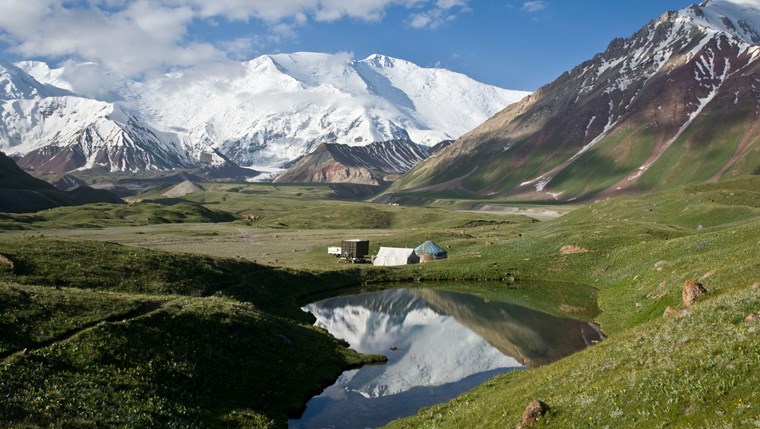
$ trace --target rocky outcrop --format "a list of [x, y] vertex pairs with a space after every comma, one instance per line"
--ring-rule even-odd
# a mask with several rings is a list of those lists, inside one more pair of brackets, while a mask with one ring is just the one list
[[707, 292], [706, 288], [702, 284], [692, 280], [689, 280], [684, 283], [682, 294], [683, 306], [690, 306], [696, 302], [696, 301]]
[[420, 161], [428, 157], [428, 148], [404, 140], [377, 142], [366, 146], [356, 147], [339, 144], [322, 144], [312, 153], [302, 158], [273, 181], [277, 183], [348, 183], [379, 186], [407, 171]]

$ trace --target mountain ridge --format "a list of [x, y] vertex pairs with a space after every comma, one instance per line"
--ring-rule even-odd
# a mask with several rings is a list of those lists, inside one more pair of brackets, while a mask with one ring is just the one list
[[[745, 15], [717, 18], [720, 12], [732, 11], [737, 14], [747, 6], [760, 17], [760, 2], [712, 0], [675, 12], [669, 12], [647, 24], [629, 38], [613, 40], [605, 51], [582, 63], [516, 104], [511, 105], [463, 136], [451, 147], [417, 166], [388, 192], [416, 192], [446, 189], [483, 197], [498, 195], [526, 199], [573, 200], [579, 198], [596, 198], [623, 193], [637, 193], [697, 181], [716, 180], [727, 175], [750, 174], [760, 166], [747, 154], [758, 151], [757, 116], [758, 95], [752, 84], [759, 72], [760, 47], [747, 41], [760, 25], [760, 19], [749, 21], [742, 19]], [[738, 35], [721, 29], [735, 22], [734, 27], [743, 29]], [[725, 142], [717, 128], [735, 136]]]
[[[60, 85], [69, 94], [94, 103], [107, 103], [127, 115], [146, 132], [136, 136], [125, 131], [133, 142], [150, 140], [154, 149], [169, 148], [175, 154], [176, 166], [158, 165], [143, 155], [135, 169], [145, 169], [154, 164], [160, 169], [198, 167], [206, 156], [214, 166], [228, 162], [246, 166], [281, 167], [309, 153], [323, 142], [362, 146], [378, 141], [409, 140], [428, 146], [456, 138], [507, 105], [523, 97], [527, 92], [506, 90], [477, 82], [461, 74], [442, 69], [422, 68], [410, 62], [377, 54], [355, 61], [349, 54], [299, 53], [265, 55], [207, 73], [175, 72], [141, 82], [131, 81], [101, 70], [94, 64], [69, 65], [55, 70], [40, 62], [26, 61], [16, 64], [43, 84]], [[28, 155], [30, 146], [45, 146], [54, 137], [10, 115], [15, 122], [5, 127], [25, 130], [27, 135], [42, 135], [27, 146], [14, 145], [9, 133], [0, 136], [0, 146], [14, 155]], [[87, 76], [101, 76], [109, 85], [108, 90], [98, 92], [74, 77], [81, 68]], [[56, 155], [49, 148], [24, 166], [30, 168], [44, 165], [43, 158]], [[15, 103], [39, 103], [43, 96]], [[76, 168], [91, 168], [92, 158], [89, 162]], [[43, 118], [35, 118], [35, 124], [47, 123]], [[111, 155], [103, 158], [125, 159]]]

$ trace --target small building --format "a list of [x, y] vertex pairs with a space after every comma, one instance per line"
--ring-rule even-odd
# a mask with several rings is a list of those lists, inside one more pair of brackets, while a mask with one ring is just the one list
[[447, 251], [435, 243], [429, 240], [424, 242], [418, 246], [414, 249], [416, 254], [420, 257], [421, 262], [424, 262], [442, 259], [447, 259]]
[[362, 239], [354, 239], [350, 240], [343, 240], [341, 243], [341, 257], [349, 262], [363, 262], [365, 257], [369, 255], [369, 241]]
[[380, 247], [379, 251], [373, 258], [373, 265], [378, 266], [395, 266], [420, 263], [420, 259], [412, 248], [400, 248]]

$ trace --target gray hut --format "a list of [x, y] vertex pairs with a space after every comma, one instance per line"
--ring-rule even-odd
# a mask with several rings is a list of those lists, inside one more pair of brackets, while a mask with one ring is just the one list
[[341, 255], [343, 259], [349, 262], [363, 262], [365, 257], [369, 254], [369, 241], [362, 239], [353, 239], [351, 240], [343, 240], [341, 243]]
[[447, 258], [447, 251], [435, 243], [428, 240], [418, 246], [414, 249], [415, 253], [419, 256], [421, 262], [425, 262], [434, 260], [445, 259]]

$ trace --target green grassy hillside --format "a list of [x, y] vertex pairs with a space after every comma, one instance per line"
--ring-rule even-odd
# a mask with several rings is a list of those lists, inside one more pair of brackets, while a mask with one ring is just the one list
[[1, 252], [15, 263], [14, 269], [0, 268], [0, 359], [0, 426], [124, 427], [268, 427], [299, 410], [309, 396], [334, 379], [342, 369], [377, 358], [361, 356], [310, 324], [310, 318], [294, 305], [308, 284], [311, 291], [332, 283], [340, 285], [354, 280], [349, 276], [330, 278], [330, 283], [313, 276], [279, 272], [248, 262], [157, 252], [98, 242], [30, 238], [24, 239], [0, 239]]
[[685, 313], [683, 317], [662, 318], [611, 337], [598, 345], [548, 366], [498, 377], [449, 403], [423, 410], [418, 416], [389, 424], [388, 428], [426, 428], [515, 427], [526, 405], [534, 398], [549, 404], [550, 411], [535, 428], [617, 428], [670, 427], [679, 428], [756, 427], [760, 421], [760, 394], [757, 389], [760, 379], [756, 370], [760, 363], [758, 334], [760, 323], [746, 324], [743, 318], [760, 307], [760, 289], [745, 288], [712, 299]]
[[[753, 177], [720, 184], [696, 185], [643, 198], [627, 198], [599, 202], [524, 232], [522, 236], [502, 241], [503, 246], [483, 253], [483, 260], [509, 260], [525, 275], [585, 282], [598, 288], [601, 313], [597, 318], [610, 339], [576, 355], [540, 369], [501, 376], [450, 403], [425, 410], [416, 417], [390, 424], [392, 428], [514, 427], [530, 399], [542, 399], [552, 410], [538, 427], [756, 427], [760, 422], [760, 377], [754, 369], [760, 364], [759, 321], [744, 321], [749, 315], [760, 313], [760, 263], [755, 256], [760, 237], [760, 179]], [[681, 287], [690, 278], [702, 282], [710, 292], [700, 303], [688, 309], [681, 304]], [[586, 253], [561, 254], [561, 247], [570, 244], [585, 249]], [[673, 316], [663, 315], [669, 305], [677, 310]]]
[[158, 224], [183, 223], [217, 223], [234, 221], [236, 217], [224, 211], [209, 209], [199, 204], [187, 202], [176, 201], [171, 204], [162, 204], [143, 202], [126, 205], [122, 204], [97, 203], [77, 206], [57, 207], [33, 213], [16, 214], [12, 213], [0, 213], [0, 230], [29, 229], [102, 228], [113, 226], [136, 226]]
[[[576, 355], [539, 369], [502, 375], [450, 403], [423, 410], [419, 416], [393, 423], [391, 427], [514, 427], [529, 400], [541, 399], [552, 408], [539, 427], [755, 427], [760, 421], [758, 324], [745, 318], [760, 311], [760, 263], [755, 256], [760, 242], [760, 177], [744, 177], [732, 181], [684, 187], [644, 197], [608, 199], [579, 208], [555, 220], [536, 222], [526, 217], [329, 201], [298, 188], [284, 188], [282, 197], [269, 185], [226, 185], [188, 198], [217, 210], [261, 212], [261, 223], [176, 224], [163, 231], [140, 220], [114, 217], [110, 228], [42, 231], [47, 235], [85, 236], [99, 241], [44, 238], [26, 233], [5, 233], [0, 240], [0, 253], [14, 261], [14, 269], [0, 267], [0, 426], [142, 426], [260, 427], [284, 426], [285, 416], [297, 413], [309, 395], [334, 379], [341, 369], [370, 359], [346, 350], [345, 344], [310, 326], [310, 317], [299, 309], [300, 304], [358, 286], [387, 288], [381, 282], [398, 281], [470, 292], [486, 298], [517, 302], [547, 313], [596, 320], [610, 338]], [[449, 251], [449, 260], [425, 264], [384, 268], [336, 263], [323, 249], [346, 234], [371, 236], [373, 245], [404, 245], [432, 238]], [[681, 304], [681, 288], [686, 280], [701, 281], [710, 292], [688, 309]], [[174, 250], [224, 254], [232, 247], [244, 257], [235, 259], [144, 250], [165, 238]], [[248, 247], [276, 253], [275, 264], [259, 254], [244, 253]], [[508, 287], [502, 280], [510, 275], [522, 280]], [[379, 215], [356, 220], [369, 208]], [[480, 280], [479, 285], [462, 286], [463, 280]], [[664, 316], [667, 306], [675, 308], [675, 314]]]
[[60, 191], [48, 183], [33, 177], [18, 167], [12, 159], [0, 152], [0, 212], [21, 213], [34, 212], [54, 207], [102, 202], [117, 203], [122, 202], [119, 198], [109, 192], [85, 187], [69, 192]]

